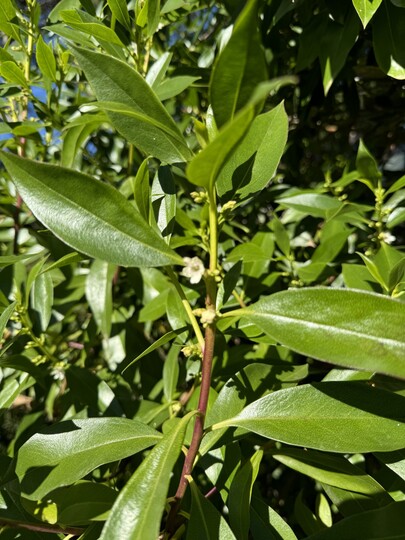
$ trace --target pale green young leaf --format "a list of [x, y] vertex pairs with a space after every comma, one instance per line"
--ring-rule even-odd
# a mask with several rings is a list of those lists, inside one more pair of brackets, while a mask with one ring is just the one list
[[250, 504], [253, 486], [259, 471], [260, 464], [263, 456], [263, 449], [259, 449], [239, 468], [230, 486], [227, 504], [229, 511], [229, 518], [231, 527], [235, 535], [238, 540], [248, 540], [249, 535], [250, 517]]
[[192, 481], [190, 485], [192, 498], [190, 517], [187, 529], [187, 540], [206, 540], [211, 538], [221, 540], [237, 540], [225, 519], [212, 504], [207, 498], [202, 495], [196, 484]]
[[108, 116], [116, 129], [130, 142], [148, 154], [154, 156], [164, 162], [169, 163], [189, 160], [192, 154], [176, 125], [151, 88], [139, 73], [126, 63], [112, 57], [84, 49], [72, 47], [77, 59], [92, 87], [99, 101], [116, 102], [123, 108], [138, 114], [138, 118], [130, 116], [121, 112], [108, 112]]
[[52, 81], [56, 83], [56, 63], [52, 48], [47, 44], [46, 44], [43, 39], [41, 35], [36, 44], [36, 59], [39, 67], [43, 74]]
[[358, 540], [362, 538], [369, 540], [391, 540], [395, 539], [400, 540], [404, 539], [404, 523], [405, 501], [396, 502], [384, 507], [357, 514], [346, 518], [337, 523], [333, 526], [308, 537], [308, 540]]
[[237, 111], [247, 104], [257, 84], [268, 78], [263, 49], [261, 45], [261, 39], [257, 23], [257, 0], [249, 0], [236, 21], [231, 37], [215, 63], [211, 76], [210, 87], [210, 99], [214, 112], [216, 122], [219, 128], [231, 121]]
[[401, 302], [385, 296], [356, 290], [324, 288], [309, 288], [305, 289], [283, 291], [264, 298], [246, 309], [235, 312], [242, 315], [280, 343], [302, 354], [327, 362], [360, 370], [373, 371], [398, 377], [405, 378], [405, 335], [403, 329], [405, 325], [405, 305]]
[[1, 157], [24, 200], [36, 217], [60, 239], [75, 249], [93, 257], [124, 266], [161, 266], [171, 264], [182, 264], [182, 261], [150, 227], [130, 203], [117, 190], [106, 184], [91, 177], [75, 171], [50, 165], [23, 159], [9, 153], [2, 152]]
[[161, 435], [155, 430], [141, 422], [127, 419], [110, 417], [111, 418], [95, 418], [70, 420], [48, 427], [32, 436], [19, 450], [16, 460], [16, 472], [19, 479], [24, 496], [32, 500], [41, 499], [55, 488], [71, 484], [84, 477], [90, 472], [101, 465], [125, 458], [143, 450], [161, 441]]
[[193, 411], [180, 420], [172, 429], [150, 453], [135, 472], [120, 493], [111, 511], [108, 519], [103, 529], [100, 540], [140, 540], [156, 540], [159, 535], [161, 517], [163, 513], [172, 472], [180, 454], [188, 422], [195, 413]]
[[352, 0], [354, 6], [361, 20], [364, 29], [372, 18], [378, 9], [382, 1], [383, 0]]
[[232, 426], [253, 432], [267, 438], [293, 445], [332, 452], [349, 453], [380, 451], [392, 451], [402, 448], [405, 434], [405, 398], [390, 392], [372, 387], [361, 382], [324, 382], [303, 385], [274, 392], [248, 405], [238, 415], [213, 425], [214, 430]]
[[405, 187], [405, 175], [404, 175], [392, 184], [390, 188], [385, 192], [385, 196], [386, 196], [399, 190]]

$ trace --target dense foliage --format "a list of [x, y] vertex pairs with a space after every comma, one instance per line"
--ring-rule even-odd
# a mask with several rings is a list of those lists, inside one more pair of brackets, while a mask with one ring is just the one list
[[216, 4], [204, 0], [0, 1], [0, 159], [0, 278], [0, 535], [1, 539], [79, 538], [85, 540], [199, 540], [312, 540], [405, 538], [405, 252], [405, 145], [403, 112], [405, 97], [405, 3], [401, 0], [229, 0]]

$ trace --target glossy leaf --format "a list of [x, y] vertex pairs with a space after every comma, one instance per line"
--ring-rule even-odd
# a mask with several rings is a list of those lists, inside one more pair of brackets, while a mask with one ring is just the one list
[[188, 422], [195, 413], [191, 412], [178, 422], [172, 429], [150, 453], [135, 472], [122, 490], [112, 509], [101, 535], [100, 540], [139, 540], [155, 540], [159, 536], [160, 522], [164, 509], [172, 471], [180, 454]]
[[355, 8], [360, 18], [364, 28], [365, 28], [381, 4], [382, 0], [352, 0]]
[[102, 260], [96, 260], [92, 263], [90, 271], [86, 279], [86, 296], [98, 327], [105, 337], [110, 336], [112, 321], [112, 281], [116, 266]]
[[203, 496], [193, 481], [190, 485], [191, 488], [192, 502], [191, 508], [190, 517], [187, 529], [187, 540], [206, 540], [210, 538], [214, 538], [220, 540], [237, 540], [225, 519], [211, 503], [207, 498]]
[[121, 112], [107, 112], [115, 128], [130, 142], [148, 154], [152, 155], [164, 162], [170, 163], [189, 160], [192, 154], [180, 132], [170, 116], [150, 87], [141, 76], [127, 64], [115, 58], [81, 48], [72, 47], [77, 59], [92, 87], [99, 101], [104, 102], [114, 101], [122, 106], [122, 110], [126, 109], [133, 113], [132, 117]]
[[257, 0], [249, 0], [237, 20], [231, 37], [216, 62], [212, 74], [210, 84], [210, 99], [214, 112], [216, 122], [219, 128], [232, 119], [237, 111], [247, 104], [257, 84], [267, 79], [267, 71], [259, 32], [257, 26]]
[[53, 232], [56, 236], [75, 249], [93, 257], [124, 266], [161, 266], [169, 264], [182, 264], [182, 259], [175, 254], [167, 245], [146, 223], [129, 202], [114, 188], [91, 177], [75, 171], [20, 158], [9, 153], [2, 152], [1, 157], [24, 200], [38, 219]]
[[139, 421], [112, 417], [71, 420], [54, 425], [31, 437], [19, 450], [16, 462], [16, 472], [25, 496], [31, 500], [40, 499], [55, 488], [71, 484], [85, 476], [100, 465], [119, 460], [141, 451], [159, 442], [162, 436], [153, 429]]
[[290, 208], [315, 217], [327, 217], [329, 213], [334, 213], [343, 207], [343, 203], [327, 195], [311, 192], [300, 192], [295, 194], [284, 196], [276, 201], [283, 207]]
[[284, 150], [287, 141], [288, 121], [283, 102], [272, 110], [255, 118], [241, 144], [237, 145], [228, 158], [218, 177], [217, 186], [219, 195], [233, 198], [236, 193], [241, 200], [262, 190], [274, 175]]
[[37, 312], [39, 319], [41, 330], [45, 331], [47, 328], [51, 318], [53, 301], [54, 297], [53, 290], [53, 284], [52, 279], [49, 273], [41, 273], [36, 277], [31, 290], [31, 307]]
[[297, 540], [296, 536], [290, 527], [278, 513], [266, 504], [253, 493], [251, 509], [250, 507], [251, 530], [254, 540]]
[[390, 451], [402, 448], [405, 434], [405, 420], [404, 411], [405, 399], [401, 396], [356, 382], [326, 382], [296, 387], [274, 392], [248, 405], [240, 414], [213, 425], [214, 430], [230, 426], [240, 427], [268, 438], [294, 445], [328, 451], [347, 453], [378, 451]]
[[321, 43], [320, 52], [320, 60], [322, 72], [325, 96], [328, 93], [334, 81], [346, 62], [348, 55], [354, 44], [357, 38], [359, 30], [359, 22], [357, 14], [353, 8], [350, 12], [342, 25], [330, 18]]
[[382, 373], [398, 377], [405, 378], [405, 335], [403, 331], [405, 324], [405, 305], [398, 301], [384, 296], [361, 291], [342, 289], [311, 288], [305, 289], [284, 291], [264, 298], [246, 309], [237, 312], [259, 327], [267, 334], [284, 345], [298, 352], [320, 360], [351, 368]]
[[50, 79], [51, 81], [56, 82], [56, 63], [54, 55], [51, 47], [47, 44], [46, 44], [43, 39], [41, 35], [37, 42], [36, 55], [36, 59], [39, 67], [44, 75]]
[[248, 106], [220, 131], [216, 138], [195, 156], [189, 164], [186, 171], [189, 181], [197, 186], [212, 190], [220, 172], [230, 154], [245, 135], [254, 117], [254, 106]]
[[405, 80], [405, 50], [403, 46], [403, 38], [405, 31], [405, 20], [402, 9], [392, 4], [392, 2], [384, 2], [376, 14], [373, 20], [373, 42], [376, 59], [379, 66], [387, 75], [397, 79]]
[[187, 326], [175, 331], [170, 331], [162, 336], [140, 354], [126, 366], [123, 372], [127, 369], [133, 364], [145, 356], [174, 339], [181, 333], [187, 329]]
[[404, 521], [405, 501], [399, 501], [385, 507], [354, 515], [343, 520], [331, 527], [309, 537], [308, 540], [347, 540], [356, 540], [363, 538], [369, 540], [383, 540], [402, 539], [404, 536]]
[[390, 502], [392, 499], [380, 484], [360, 468], [353, 464], [343, 456], [317, 452], [317, 451], [306, 449], [284, 448], [279, 451], [271, 452], [272, 457], [285, 465], [322, 483], [370, 496], [377, 496], [381, 499]]
[[141, 164], [138, 170], [135, 178], [133, 182], [133, 186], [134, 198], [139, 211], [141, 215], [145, 220], [145, 221], [149, 222], [150, 204], [150, 189], [149, 180], [148, 159], [145, 159]]
[[237, 472], [230, 487], [227, 505], [229, 509], [229, 518], [232, 529], [235, 535], [238, 540], [247, 540], [249, 535], [250, 517], [250, 504], [253, 486], [259, 471], [260, 464], [263, 456], [263, 449], [258, 449], [251, 458], [244, 463]]
[[360, 140], [356, 161], [356, 167], [358, 171], [362, 178], [370, 181], [373, 186], [376, 186], [378, 181], [381, 177], [381, 173], [378, 169], [376, 161], [370, 153], [362, 140]]
[[3, 334], [7, 324], [9, 320], [13, 313], [16, 306], [16, 302], [13, 302], [5, 308], [2, 312], [0, 316], [0, 339], [2, 339]]
[[112, 13], [120, 23], [128, 29], [132, 28], [131, 27], [131, 23], [128, 11], [127, 4], [125, 0], [107, 0], [107, 1]]

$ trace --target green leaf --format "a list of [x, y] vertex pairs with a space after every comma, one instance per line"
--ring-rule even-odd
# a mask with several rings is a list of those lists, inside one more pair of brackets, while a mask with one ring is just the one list
[[208, 190], [212, 190], [218, 178], [220, 172], [230, 154], [245, 135], [254, 117], [254, 106], [250, 105], [245, 108], [230, 122], [219, 132], [215, 139], [196, 155], [188, 165], [186, 170], [187, 176], [190, 182], [198, 186], [206, 188]]
[[376, 14], [373, 20], [373, 42], [376, 59], [379, 66], [386, 74], [396, 79], [405, 79], [405, 49], [403, 46], [403, 37], [405, 33], [405, 20], [402, 8], [395, 6], [390, 2], [384, 1], [383, 4]]
[[43, 74], [51, 80], [51, 81], [56, 82], [56, 63], [54, 55], [51, 47], [47, 44], [46, 44], [43, 39], [41, 35], [37, 41], [36, 48], [36, 59], [39, 67]]
[[112, 13], [119, 22], [125, 27], [129, 30], [131, 29], [131, 22], [128, 11], [127, 4], [125, 0], [107, 0], [108, 5]]
[[235, 535], [238, 540], [248, 540], [250, 521], [250, 504], [253, 486], [259, 471], [260, 464], [263, 456], [263, 449], [259, 449], [252, 455], [250, 459], [243, 464], [237, 472], [230, 487], [227, 505], [229, 509], [229, 518], [232, 529]]
[[346, 62], [348, 55], [356, 40], [359, 32], [359, 21], [355, 10], [351, 9], [344, 23], [340, 24], [330, 18], [320, 46], [320, 60], [322, 72], [325, 96], [328, 93], [334, 81]]
[[262, 500], [253, 493], [252, 504], [250, 509], [251, 523], [251, 530], [254, 540], [297, 540], [297, 538], [290, 527], [278, 513], [262, 501]]
[[161, 166], [158, 170], [152, 182], [151, 195], [151, 203], [153, 211], [153, 216], [157, 226], [163, 237], [169, 240], [175, 224], [176, 206], [176, 188], [171, 168], [168, 166]]
[[[92, 521], [104, 520], [105, 519], [117, 496], [117, 491], [103, 484], [87, 481], [81, 481], [75, 485], [67, 487], [59, 488], [47, 496], [47, 503], [55, 504], [57, 511], [57, 522], [62, 524], [77, 525], [85, 525]], [[44, 503], [41, 501], [38, 506], [40, 506]]]
[[405, 378], [405, 335], [403, 330], [405, 326], [405, 305], [398, 301], [381, 295], [346, 289], [310, 288], [306, 289], [284, 291], [264, 298], [248, 308], [234, 313], [239, 313], [280, 343], [302, 354], [324, 361], [351, 368], [382, 373], [398, 377]]
[[231, 426], [240, 427], [265, 437], [293, 445], [332, 452], [350, 453], [380, 451], [390, 451], [402, 448], [405, 434], [405, 421], [404, 412], [405, 398], [390, 392], [374, 388], [360, 382], [322, 382], [276, 391], [250, 404], [238, 415], [213, 425], [213, 430]]
[[200, 79], [200, 77], [186, 76], [177, 76], [164, 80], [155, 90], [157, 95], [161, 101], [163, 101], [176, 96], [185, 90], [195, 82]]
[[360, 468], [353, 464], [343, 456], [318, 452], [314, 450], [290, 448], [283, 448], [278, 451], [271, 452], [272, 457], [281, 463], [293, 469], [314, 479], [319, 482], [357, 493], [361, 493], [365, 495], [376, 496], [383, 501], [392, 501], [392, 499], [380, 484]]
[[228, 540], [237, 540], [225, 519], [211, 503], [207, 498], [202, 495], [196, 484], [193, 481], [190, 483], [192, 499], [190, 518], [187, 529], [187, 540], [205, 540], [209, 539]]
[[146, 158], [141, 164], [136, 174], [136, 176], [133, 182], [133, 186], [134, 198], [138, 209], [141, 215], [145, 220], [145, 221], [149, 222], [150, 204], [151, 204], [150, 199], [149, 171], [148, 168], [148, 158]]
[[7, 62], [2, 62], [0, 68], [0, 72], [1, 76], [9, 82], [18, 84], [24, 88], [28, 88], [28, 83], [26, 79], [23, 71], [19, 68], [15, 62], [9, 61], [5, 61]]
[[94, 38], [101, 43], [104, 42], [122, 47], [123, 47], [123, 43], [115, 32], [115, 31], [101, 23], [94, 21], [85, 23], [79, 15], [84, 12], [78, 12], [75, 10], [66, 10], [62, 12], [62, 17], [63, 21], [74, 29], [78, 30]]
[[192, 154], [176, 125], [153, 91], [142, 77], [132, 67], [118, 59], [103, 54], [71, 46], [78, 61], [93, 89], [99, 101], [110, 102], [111, 98], [125, 109], [132, 112], [134, 116], [120, 112], [109, 112], [108, 115], [113, 125], [128, 141], [147, 153], [165, 162], [170, 163], [189, 160]]
[[376, 457], [397, 475], [405, 481], [405, 450], [398, 450], [398, 451], [382, 453], [375, 453]]
[[12, 302], [10, 305], [5, 308], [1, 314], [0, 319], [0, 339], [2, 339], [3, 334], [7, 324], [14, 311], [16, 304], [16, 302]]
[[38, 315], [41, 329], [44, 333], [48, 326], [51, 318], [54, 297], [53, 288], [53, 284], [51, 276], [49, 273], [39, 273], [34, 282], [31, 291], [31, 308], [36, 311]]
[[339, 209], [343, 207], [343, 203], [334, 198], [327, 195], [311, 192], [301, 192], [299, 193], [286, 196], [275, 200], [283, 207], [290, 208], [315, 217], [326, 217], [332, 213], [336, 213]]
[[358, 171], [363, 179], [371, 181], [372, 185], [376, 186], [381, 177], [381, 173], [378, 169], [377, 163], [364, 144], [362, 140], [360, 140], [356, 161], [356, 167]]
[[163, 387], [164, 395], [166, 399], [169, 403], [173, 400], [175, 395], [178, 382], [179, 374], [179, 356], [182, 346], [176, 344], [172, 344], [170, 350], [165, 359], [163, 370]]
[[405, 501], [400, 501], [384, 507], [351, 516], [341, 521], [333, 526], [315, 534], [309, 537], [308, 540], [356, 540], [363, 538], [369, 540], [391, 540], [395, 539], [400, 540], [404, 539], [404, 523]]
[[128, 364], [122, 372], [123, 372], [136, 362], [145, 356], [149, 354], [155, 350], [169, 342], [186, 330], [187, 330], [187, 327], [184, 327], [177, 330], [168, 332], [162, 336], [151, 345]]
[[112, 509], [101, 535], [100, 540], [140, 540], [155, 540], [159, 535], [161, 517], [163, 513], [172, 472], [180, 454], [188, 422], [195, 413], [193, 411], [180, 420], [173, 428], [150, 453], [135, 472], [122, 490]]
[[355, 8], [360, 18], [364, 28], [365, 28], [381, 4], [382, 0], [352, 0]]
[[107, 262], [99, 260], [95, 260], [92, 264], [86, 279], [86, 297], [93, 314], [98, 327], [105, 337], [109, 337], [111, 331], [112, 319], [112, 281], [116, 266]]
[[161, 435], [153, 429], [139, 421], [112, 417], [69, 420], [52, 426], [36, 434], [23, 444], [18, 453], [16, 461], [16, 472], [19, 479], [23, 493], [30, 500], [42, 499], [45, 495], [56, 488], [71, 484], [85, 476], [90, 472], [101, 465], [125, 458], [143, 450], [159, 442]]
[[262, 190], [274, 175], [284, 150], [287, 141], [288, 127], [288, 118], [284, 108], [284, 104], [280, 103], [276, 108], [255, 118], [242, 142], [236, 146], [227, 160], [219, 175], [217, 183], [218, 192], [221, 197], [225, 195], [232, 199], [235, 193], [242, 199]]
[[385, 192], [385, 196], [386, 196], [399, 190], [405, 186], [405, 175], [404, 175], [392, 184], [390, 188]]
[[3, 20], [8, 21], [12, 20], [15, 16], [16, 14], [16, 10], [11, 0], [3, 0], [0, 4], [0, 18]]
[[182, 264], [182, 261], [149, 226], [126, 199], [114, 188], [79, 172], [50, 165], [23, 159], [9, 153], [2, 152], [1, 156], [21, 195], [36, 217], [60, 239], [75, 249], [93, 257], [124, 266], [161, 266], [171, 264]]
[[257, 0], [249, 0], [236, 21], [233, 32], [227, 44], [216, 61], [212, 73], [210, 84], [210, 99], [214, 112], [216, 122], [219, 128], [232, 119], [237, 111], [247, 104], [257, 84], [267, 79], [267, 70], [261, 43], [261, 38], [257, 25]]

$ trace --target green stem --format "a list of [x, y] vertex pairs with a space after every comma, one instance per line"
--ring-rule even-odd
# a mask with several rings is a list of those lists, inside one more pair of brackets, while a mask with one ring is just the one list
[[209, 223], [210, 245], [210, 264], [209, 268], [211, 272], [215, 272], [218, 267], [218, 218], [217, 211], [216, 196], [215, 189], [211, 189], [208, 193], [209, 203]]
[[191, 307], [179, 282], [176, 275], [171, 267], [166, 267], [166, 270], [180, 298], [194, 331], [199, 344], [202, 351], [204, 350], [204, 337], [202, 333], [199, 325]]

